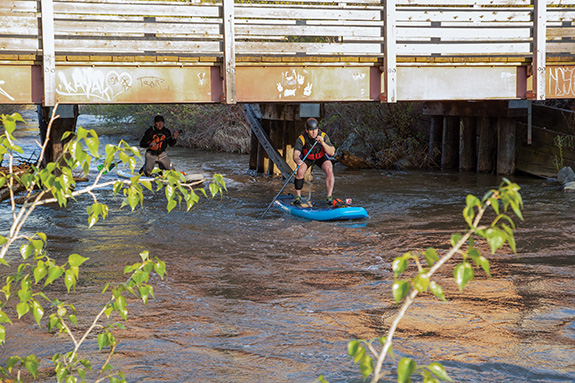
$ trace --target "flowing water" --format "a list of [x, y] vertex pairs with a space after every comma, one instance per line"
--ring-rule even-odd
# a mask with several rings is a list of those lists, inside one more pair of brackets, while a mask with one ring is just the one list
[[[26, 225], [26, 232], [44, 231], [49, 235], [48, 254], [63, 263], [72, 252], [89, 257], [76, 292], [69, 297], [79, 310], [78, 316], [94, 315], [104, 298], [99, 294], [107, 281], [121, 281], [123, 266], [137, 261], [143, 249], [167, 262], [167, 275], [163, 281], [154, 276], [155, 298], [145, 306], [131, 299], [126, 329], [118, 331], [119, 344], [112, 364], [125, 371], [130, 382], [312, 382], [322, 374], [330, 382], [362, 382], [359, 370], [347, 356], [346, 345], [351, 339], [369, 339], [384, 335], [399, 309], [391, 300], [392, 260], [407, 251], [421, 251], [430, 246], [447, 250], [451, 234], [465, 227], [461, 214], [466, 194], [482, 195], [502, 182], [498, 176], [451, 172], [410, 172], [371, 170], [349, 170], [336, 165], [336, 197], [350, 197], [369, 212], [369, 219], [352, 222], [311, 222], [288, 215], [273, 206], [263, 219], [258, 219], [285, 182], [249, 173], [247, 155], [202, 152], [183, 148], [169, 148], [170, 158], [181, 171], [223, 174], [229, 190], [222, 199], [204, 199], [188, 213], [178, 209], [166, 214], [163, 195], [145, 194], [144, 207], [131, 212], [120, 208], [121, 197], [114, 197], [111, 190], [100, 190], [96, 196], [111, 207], [109, 217], [88, 230], [86, 208], [91, 201], [83, 198], [65, 208], [42, 206]], [[456, 382], [575, 382], [575, 254], [573, 210], [575, 195], [565, 194], [551, 181], [521, 176], [511, 178], [520, 184], [525, 206], [525, 221], [517, 224], [517, 255], [506, 248], [490, 258], [492, 278], [477, 270], [474, 282], [461, 293], [452, 278], [452, 264], [436, 277], [448, 295], [445, 303], [428, 294], [420, 296], [400, 325], [394, 345], [395, 357], [409, 356], [421, 363], [441, 361]], [[8, 327], [8, 341], [0, 353], [2, 361], [14, 354], [34, 353], [43, 359], [41, 368], [48, 366], [47, 356], [71, 349], [65, 337], [39, 330], [30, 317]], [[311, 195], [323, 200], [325, 192], [322, 175], [316, 170]], [[94, 339], [89, 340], [86, 349], [90, 356], [102, 361]], [[7, 227], [9, 208], [5, 202], [1, 207], [3, 233]], [[102, 133], [103, 142], [116, 142], [122, 136]], [[27, 143], [36, 138], [34, 128], [21, 134]], [[390, 372], [385, 381], [396, 382], [391, 361], [384, 368]], [[101, 128], [96, 120], [88, 119], [83, 123]], [[136, 146], [140, 137], [123, 137]], [[87, 319], [81, 319], [80, 327], [87, 327]], [[55, 381], [55, 377], [44, 377], [42, 381]], [[60, 286], [54, 293], [64, 293]]]

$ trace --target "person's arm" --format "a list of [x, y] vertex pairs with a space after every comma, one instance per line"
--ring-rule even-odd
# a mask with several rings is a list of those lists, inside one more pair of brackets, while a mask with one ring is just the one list
[[304, 163], [303, 162], [301, 158], [301, 151], [297, 150], [294, 149], [293, 156], [293, 161], [297, 164], [295, 165], [300, 166]]
[[140, 147], [144, 148], [148, 148], [150, 144], [152, 137], [151, 130], [149, 129], [147, 129], [143, 137], [140, 142]]
[[169, 135], [168, 138], [168, 142], [169, 146], [173, 146], [176, 144], [178, 136], [179, 136], [179, 131], [175, 130], [173, 136], [171, 132], [171, 131], [168, 130]]
[[325, 140], [321, 134], [317, 136], [316, 140], [320, 143], [327, 154], [329, 156], [333, 156], [335, 153], [335, 148], [326, 134], [325, 136]]

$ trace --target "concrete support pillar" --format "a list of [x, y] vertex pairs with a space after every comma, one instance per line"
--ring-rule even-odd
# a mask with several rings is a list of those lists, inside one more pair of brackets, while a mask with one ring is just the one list
[[459, 164], [459, 141], [460, 121], [459, 117], [453, 116], [444, 117], [443, 134], [442, 146], [441, 167], [443, 169], [457, 169]]
[[485, 173], [494, 173], [497, 156], [497, 133], [496, 118], [480, 117], [477, 122], [477, 128], [479, 132], [478, 166], [477, 167], [478, 172]]
[[516, 162], [516, 121], [510, 118], [499, 118], [497, 126], [498, 128], [497, 164], [497, 174], [502, 175], [511, 175], [515, 172]]
[[461, 117], [462, 129], [462, 138], [460, 152], [460, 161], [459, 166], [460, 170], [469, 171], [475, 171], [477, 167], [477, 131], [476, 127], [477, 119], [476, 117]]
[[439, 167], [441, 162], [441, 151], [443, 135], [443, 124], [444, 116], [432, 116], [431, 119], [430, 127], [429, 148], [428, 155], [431, 162]]

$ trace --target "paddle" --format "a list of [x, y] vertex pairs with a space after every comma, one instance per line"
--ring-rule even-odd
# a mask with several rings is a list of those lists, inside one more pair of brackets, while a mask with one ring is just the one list
[[[298, 165], [287, 180], [286, 181], [280, 190], [271, 202], [267, 208], [264, 212], [258, 219], [262, 219], [267, 212], [271, 207], [275, 201], [287, 185], [288, 183], [295, 174], [301, 165]], [[302, 163], [306, 161], [307, 156], [308, 156], [319, 141], [315, 141], [315, 142], [309, 151], [307, 152], [302, 161]]]

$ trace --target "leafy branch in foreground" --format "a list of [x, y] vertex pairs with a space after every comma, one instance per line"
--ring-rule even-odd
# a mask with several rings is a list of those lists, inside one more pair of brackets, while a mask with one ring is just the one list
[[[408, 252], [394, 259], [392, 266], [394, 277], [392, 292], [394, 300], [397, 304], [403, 302], [397, 315], [388, 331], [386, 336], [370, 340], [354, 340], [348, 343], [348, 353], [355, 363], [359, 364], [360, 371], [364, 379], [371, 377], [371, 383], [377, 382], [387, 374], [382, 369], [387, 354], [394, 358], [392, 350], [393, 337], [400, 322], [419, 293], [429, 290], [438, 298], [445, 301], [443, 289], [432, 277], [445, 263], [457, 255], [461, 257], [461, 262], [454, 267], [453, 276], [461, 292], [475, 278], [475, 269], [480, 267], [490, 278], [490, 262], [475, 245], [474, 238], [486, 241], [493, 254], [507, 243], [515, 254], [516, 246], [514, 238], [515, 224], [507, 213], [510, 208], [518, 218], [523, 220], [521, 211], [523, 204], [518, 185], [504, 179], [497, 189], [492, 189], [480, 200], [471, 194], [467, 196], [463, 216], [468, 227], [464, 233], [456, 233], [451, 236], [451, 248], [441, 256], [435, 248], [429, 248], [422, 253]], [[440, 381], [452, 381], [444, 367], [438, 361], [425, 365], [418, 365], [412, 358], [404, 357], [399, 360], [397, 367], [397, 382], [402, 383], [411, 382], [411, 378], [414, 373], [421, 374], [424, 383], [436, 383]], [[482, 225], [481, 221], [488, 210], [494, 211], [495, 217], [489, 225]], [[411, 264], [415, 266], [412, 277], [404, 277]], [[321, 376], [319, 382], [327, 382]]]
[[[9, 230], [0, 234], [0, 266], [9, 267], [6, 257], [17, 243], [23, 262], [19, 263], [0, 287], [0, 346], [5, 344], [7, 333], [6, 324], [13, 324], [13, 317], [19, 319], [30, 313], [39, 327], [45, 326], [48, 331], [58, 331], [66, 335], [72, 342], [72, 349], [65, 354], [56, 353], [51, 359], [57, 381], [69, 383], [80, 381], [84, 382], [91, 376], [96, 383], [107, 379], [112, 383], [125, 381], [124, 373], [112, 371], [110, 360], [118, 343], [112, 329], [124, 327], [121, 323], [101, 324], [103, 317], [110, 318], [114, 313], [126, 321], [128, 314], [126, 296], [135, 296], [146, 304], [154, 294], [153, 286], [149, 282], [152, 271], [163, 278], [166, 271], [165, 263], [157, 258], [151, 259], [147, 251], [140, 253], [141, 261], [125, 267], [126, 282], [104, 287], [102, 294], [111, 294], [105, 304], [88, 325], [86, 330], [79, 330], [76, 307], [57, 298], [48, 298], [49, 286], [62, 281], [69, 293], [75, 290], [80, 276], [80, 267], [89, 259], [77, 254], [71, 254], [63, 265], [59, 265], [46, 252], [47, 235], [43, 233], [22, 234], [25, 223], [36, 207], [49, 203], [58, 203], [61, 207], [83, 195], [89, 195], [94, 202], [87, 208], [89, 228], [97, 223], [100, 217], [104, 220], [108, 213], [108, 206], [99, 202], [95, 190], [113, 186], [114, 195], [123, 194], [122, 206], [128, 205], [132, 210], [143, 203], [143, 187], [156, 193], [164, 188], [168, 211], [184, 204], [187, 212], [200, 198], [192, 188], [182, 184], [185, 180], [182, 174], [174, 171], [166, 172], [154, 182], [142, 181], [138, 175], [129, 180], [117, 180], [102, 182], [101, 178], [113, 164], [122, 163], [133, 171], [140, 151], [122, 141], [117, 145], [106, 145], [104, 157], [98, 153], [99, 140], [95, 131], [78, 127], [76, 132], [67, 134], [68, 141], [65, 145], [62, 154], [53, 162], [41, 165], [47, 143], [43, 144], [39, 161], [23, 172], [15, 172], [15, 154], [24, 152], [17, 144], [13, 134], [19, 121], [24, 121], [19, 114], [8, 115], [0, 115], [4, 130], [0, 138], [0, 156], [8, 158], [8, 167], [0, 172], [0, 187], [8, 188], [11, 210], [11, 224]], [[25, 356], [10, 356], [0, 370], [0, 374], [21, 381], [24, 369], [36, 379], [38, 372], [39, 360], [35, 354]], [[80, 357], [81, 347], [89, 336], [96, 336], [99, 351], [107, 349], [108, 355], [104, 363], [92, 374], [92, 363], [86, 358]], [[78, 188], [72, 171], [79, 168], [82, 176], [87, 176], [93, 162], [103, 159], [103, 164], [92, 183], [82, 188]], [[226, 187], [221, 175], [215, 175], [208, 189], [212, 198], [223, 193]], [[24, 187], [24, 197], [16, 201], [16, 191]], [[53, 115], [48, 125], [48, 138], [54, 120], [59, 117]], [[207, 193], [203, 188], [199, 191], [207, 197]]]

